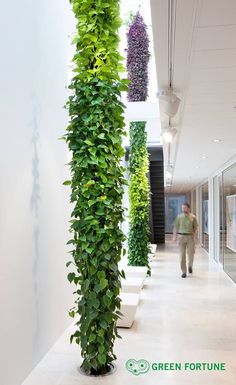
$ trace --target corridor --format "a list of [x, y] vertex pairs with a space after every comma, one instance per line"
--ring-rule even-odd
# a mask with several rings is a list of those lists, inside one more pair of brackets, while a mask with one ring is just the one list
[[[197, 248], [193, 275], [183, 280], [180, 275], [176, 245], [169, 241], [163, 249], [159, 246], [157, 256], [152, 263], [152, 277], [146, 279], [146, 284], [142, 291], [135, 322], [130, 330], [122, 329], [119, 333], [125, 338], [117, 340], [115, 351], [118, 358], [116, 362], [117, 369], [115, 374], [101, 378], [92, 378], [79, 374], [77, 369], [81, 361], [77, 346], [69, 344], [70, 328], [66, 332], [25, 381], [22, 385], [89, 385], [101, 383], [107, 385], [137, 384], [158, 385], [236, 385], [236, 364], [235, 360], [236, 342], [235, 328], [236, 320], [236, 286], [218, 266], [214, 261], [209, 262], [207, 253], [198, 246]], [[225, 363], [226, 371], [193, 371], [177, 370], [155, 371], [151, 370], [145, 374], [135, 376], [126, 370], [125, 366], [126, 360], [131, 359], [144, 359], [152, 363], [180, 363], [183, 367], [185, 362], [202, 363]]]

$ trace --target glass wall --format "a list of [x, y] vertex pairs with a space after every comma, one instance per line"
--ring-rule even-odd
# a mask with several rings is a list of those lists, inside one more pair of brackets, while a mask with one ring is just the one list
[[186, 197], [185, 195], [167, 195], [166, 198], [166, 206], [165, 204], [166, 210], [166, 219], [165, 224], [166, 222], [166, 227], [165, 229], [166, 233], [172, 233], [173, 231], [173, 225], [174, 221], [178, 214], [180, 214], [182, 210], [182, 205], [185, 201]]
[[216, 262], [220, 262], [223, 266], [224, 241], [224, 237], [223, 214], [223, 193], [222, 174], [218, 174], [220, 175], [215, 176], [213, 181], [214, 197], [213, 202], [214, 218], [213, 225], [214, 247], [214, 254], [213, 256], [216, 261]]
[[201, 192], [202, 212], [202, 222], [201, 227], [202, 235], [201, 240], [202, 238], [202, 245], [208, 252], [209, 250], [209, 239], [208, 220], [208, 207], [209, 199], [208, 182], [201, 186]]
[[196, 215], [196, 190], [193, 190], [191, 197], [191, 210], [194, 215]]
[[218, 175], [219, 196], [219, 241], [219, 261], [223, 266], [224, 256], [224, 241], [225, 227], [226, 229], [225, 223], [225, 219], [223, 207], [224, 205], [224, 201], [223, 196], [224, 198], [223, 187], [223, 177], [221, 173], [220, 175]]
[[223, 223], [224, 245], [223, 255], [224, 259], [224, 264], [223, 264], [225, 272], [236, 282], [236, 164], [235, 164], [223, 172]]

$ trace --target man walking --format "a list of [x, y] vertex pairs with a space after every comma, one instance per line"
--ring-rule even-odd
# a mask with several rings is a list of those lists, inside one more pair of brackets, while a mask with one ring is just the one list
[[190, 206], [187, 202], [182, 205], [182, 213], [177, 216], [174, 223], [173, 237], [173, 241], [177, 241], [177, 233], [179, 234], [178, 241], [180, 253], [180, 265], [182, 272], [182, 278], [186, 278], [187, 274], [186, 257], [186, 249], [188, 253], [188, 270], [190, 274], [192, 273], [193, 263], [195, 248], [195, 242], [197, 239], [198, 228], [198, 224], [195, 215], [191, 214]]

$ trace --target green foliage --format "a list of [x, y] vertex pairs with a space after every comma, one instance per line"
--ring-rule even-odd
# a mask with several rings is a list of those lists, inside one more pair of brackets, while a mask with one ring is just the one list
[[119, 165], [124, 152], [122, 145], [122, 137], [125, 125], [123, 117], [124, 107], [120, 100], [121, 92], [127, 89], [127, 81], [120, 79], [119, 74], [122, 68], [118, 48], [119, 41], [118, 30], [120, 25], [119, 8], [119, 0], [108, 1], [98, 0], [70, 0], [77, 21], [77, 33], [73, 41], [77, 49], [73, 61], [75, 74], [69, 87], [71, 91], [67, 105], [69, 112], [70, 120], [65, 137], [73, 158], [70, 163], [71, 179], [63, 184], [71, 186], [71, 200], [73, 207], [71, 218], [71, 227], [72, 239], [67, 243], [73, 246], [72, 252], [74, 271], [68, 274], [68, 280], [76, 285], [76, 296], [75, 305], [70, 312], [71, 317], [78, 317], [77, 329], [70, 339], [80, 345], [83, 359], [82, 367], [89, 374], [104, 374], [108, 369], [108, 365], [116, 358], [113, 352], [114, 338], [119, 337], [116, 330], [116, 322], [120, 315], [120, 278], [125, 274], [117, 269], [121, 255], [124, 236], [120, 228], [120, 223], [123, 219], [122, 199], [124, 180], [123, 175], [124, 169]]
[[131, 142], [129, 159], [130, 175], [129, 195], [130, 207], [130, 211], [129, 215], [130, 219], [130, 225], [128, 243], [128, 255], [129, 265], [138, 266], [147, 266], [150, 274], [150, 268], [148, 260], [148, 253], [150, 252], [149, 241], [150, 232], [149, 225], [149, 219], [150, 189], [147, 175], [149, 168], [148, 152], [146, 146], [146, 134], [145, 130], [146, 122], [132, 122], [130, 125], [130, 144]]

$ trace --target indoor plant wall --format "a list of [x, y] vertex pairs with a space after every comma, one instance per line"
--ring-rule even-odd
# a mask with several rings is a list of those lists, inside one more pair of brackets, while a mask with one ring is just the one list
[[[148, 258], [150, 250], [149, 243], [150, 239], [149, 218], [150, 190], [147, 174], [149, 169], [149, 159], [147, 149], [147, 135], [145, 130], [146, 122], [130, 122], [130, 145], [129, 164], [130, 176], [129, 193], [130, 211], [129, 215], [130, 221], [128, 243], [128, 260], [130, 265], [141, 266], [147, 266], [150, 273]], [[130, 23], [127, 35], [128, 40], [127, 67], [128, 79], [130, 80], [128, 92], [128, 101], [135, 102], [146, 101], [148, 94], [148, 64], [150, 56], [149, 51], [149, 40], [147, 31], [147, 27], [139, 11]]]
[[70, 0], [77, 23], [77, 32], [73, 41], [77, 49], [73, 58], [74, 68], [74, 76], [69, 87], [71, 94], [67, 103], [70, 119], [65, 137], [73, 158], [70, 163], [71, 179], [63, 184], [71, 186], [71, 201], [74, 207], [71, 216], [71, 228], [72, 238], [68, 243], [72, 245], [72, 261], [67, 264], [74, 264], [74, 269], [67, 278], [76, 285], [76, 299], [74, 308], [69, 312], [72, 317], [79, 315], [76, 332], [70, 338], [80, 345], [83, 359], [82, 368], [86, 373], [97, 375], [107, 373], [115, 357], [113, 347], [117, 335], [116, 322], [119, 316], [120, 300], [119, 296], [120, 286], [120, 277], [125, 274], [117, 269], [121, 254], [124, 237], [119, 225], [123, 218], [122, 200], [124, 179], [120, 160], [124, 153], [122, 146], [122, 137], [124, 133], [123, 106], [120, 100], [121, 91], [126, 89], [126, 81], [120, 79], [119, 73], [122, 68], [120, 64], [121, 59], [118, 49], [119, 40], [118, 31], [120, 26], [119, 7], [119, 0], [114, 0], [105, 2], [96, 0]]

